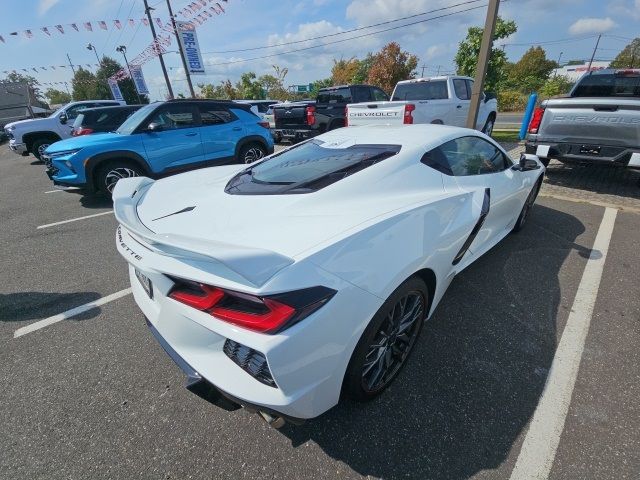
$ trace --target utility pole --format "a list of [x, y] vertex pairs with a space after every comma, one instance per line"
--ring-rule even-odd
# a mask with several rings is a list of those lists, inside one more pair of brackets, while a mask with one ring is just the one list
[[499, 7], [499, 0], [489, 0], [487, 13], [479, 55], [475, 79], [473, 86], [469, 111], [466, 124], [467, 128], [475, 129], [483, 86], [484, 80], [487, 70], [492, 48], [493, 38]]
[[124, 59], [129, 73], [129, 76], [134, 86], [134, 90], [135, 90], [138, 102], [138, 104], [142, 104], [141, 98], [131, 72], [129, 64], [126, 55], [126, 46], [122, 45], [118, 47], [115, 50], [123, 54]]
[[75, 76], [75, 72], [74, 65], [73, 65], [69, 55], [68, 53], [66, 54], [69, 62], [69, 64], [72, 70], [74, 76]]
[[427, 66], [426, 65], [422, 65], [421, 68], [422, 69], [421, 72], [421, 77], [424, 77], [424, 71], [426, 67], [427, 69]]
[[594, 49], [590, 60], [588, 66], [587, 72], [590, 72], [591, 70], [592, 63], [594, 59], [599, 43], [599, 42], [601, 38], [601, 34], [599, 35]]
[[172, 10], [170, 0], [166, 0], [168, 10], [172, 25], [178, 45], [178, 47], [186, 77], [190, 93], [191, 98], [195, 98], [195, 94], [188, 67], [185, 56], [177, 29], [175, 19]]
[[[162, 71], [168, 91], [170, 100], [174, 98], [172, 87], [170, 81], [164, 61], [162, 54], [163, 53], [159, 53], [158, 57], [160, 62]], [[148, 6], [147, 0], [144, 0], [145, 11], [147, 16], [154, 42], [156, 42], [156, 34], [154, 24], [151, 15], [151, 11], [153, 8]]]

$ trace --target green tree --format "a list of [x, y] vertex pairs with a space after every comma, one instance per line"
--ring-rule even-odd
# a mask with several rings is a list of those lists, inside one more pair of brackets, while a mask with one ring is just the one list
[[66, 92], [60, 90], [49, 88], [44, 93], [45, 97], [48, 99], [50, 104], [65, 104], [71, 101], [71, 96]]
[[574, 83], [569, 80], [564, 76], [553, 76], [546, 81], [539, 90], [540, 96], [544, 98], [548, 98], [568, 93], [571, 89], [573, 87]]
[[[104, 56], [101, 61], [101, 65], [96, 74], [96, 87], [95, 89], [96, 99], [112, 99], [111, 91], [107, 81], [112, 76], [123, 68], [121, 64], [111, 57]], [[118, 82], [124, 100], [129, 104], [139, 104], [133, 79], [127, 78]], [[146, 95], [140, 95], [140, 101], [144, 104], [150, 103]]]
[[312, 85], [311, 91], [308, 93], [308, 97], [315, 98], [318, 94], [319, 89], [328, 87], [333, 86], [333, 81], [331, 77], [323, 79], [314, 81], [311, 85]]
[[24, 82], [28, 84], [34, 96], [38, 100], [42, 100], [43, 98], [41, 90], [40, 90], [38, 81], [33, 77], [29, 75], [26, 75], [15, 72], [10, 72], [3, 81], [8, 82]]
[[257, 79], [255, 72], [246, 72], [241, 75], [240, 80], [236, 84], [236, 89], [239, 94], [241, 99], [263, 99], [263, 87]]
[[640, 68], [640, 36], [628, 44], [615, 58], [610, 65], [613, 68]]
[[393, 89], [398, 81], [415, 78], [415, 69], [419, 60], [416, 56], [401, 50], [400, 45], [395, 42], [390, 42], [374, 55], [367, 79], [368, 83], [379, 87], [389, 94]]
[[[470, 27], [464, 40], [460, 42], [455, 58], [458, 74], [468, 76], [475, 77], [476, 70], [483, 32], [483, 27]], [[504, 69], [507, 62], [507, 58], [505, 52], [498, 48], [492, 48], [485, 80], [485, 90], [490, 91], [497, 91], [500, 82], [504, 77]], [[514, 21], [504, 21], [502, 18], [498, 17], [494, 34], [493, 41], [506, 38], [517, 31], [517, 27]]]
[[331, 71], [331, 75], [334, 86], [354, 83], [353, 79], [358, 72], [360, 66], [360, 62], [357, 58], [353, 57], [347, 60], [342, 58], [339, 60], [333, 60], [334, 64]]
[[359, 84], [366, 83], [368, 79], [369, 73], [374, 61], [374, 55], [369, 52], [365, 58], [359, 61], [358, 69], [352, 79], [352, 83]]
[[199, 96], [202, 98], [215, 99], [223, 99], [232, 100], [242, 98], [236, 88], [229, 79], [226, 80], [217, 85], [209, 84], [199, 84], [197, 85], [200, 90]]
[[80, 67], [75, 73], [72, 80], [72, 95], [75, 100], [85, 100], [107, 98], [112, 98], [110, 97], [98, 97], [96, 90], [96, 76], [92, 73]]
[[273, 64], [274, 74], [267, 74], [260, 76], [257, 81], [264, 89], [268, 99], [284, 100], [288, 98], [289, 96], [288, 92], [285, 86], [285, 79], [288, 73], [288, 68], [282, 68]]
[[521, 57], [519, 61], [506, 69], [507, 81], [510, 87], [521, 91], [527, 93], [538, 91], [547, 80], [553, 69], [557, 67], [557, 62], [547, 59], [546, 54], [543, 48], [538, 47], [532, 47]]

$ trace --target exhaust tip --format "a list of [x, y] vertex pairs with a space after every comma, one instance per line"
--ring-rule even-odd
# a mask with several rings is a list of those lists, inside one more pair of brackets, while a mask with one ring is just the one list
[[263, 411], [259, 411], [258, 413], [263, 420], [270, 426], [273, 428], [278, 429], [284, 426], [286, 422], [283, 417], [275, 416]]

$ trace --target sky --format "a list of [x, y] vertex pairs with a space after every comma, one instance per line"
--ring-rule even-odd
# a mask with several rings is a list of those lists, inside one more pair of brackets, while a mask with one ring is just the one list
[[[217, 83], [228, 78], [235, 82], [243, 72], [252, 71], [259, 75], [273, 72], [273, 65], [288, 69], [285, 85], [306, 84], [329, 76], [334, 59], [360, 57], [377, 50], [390, 41], [397, 41], [404, 50], [419, 56], [418, 73], [426, 76], [453, 72], [457, 46], [470, 26], [484, 25], [487, 0], [227, 0], [224, 13], [196, 28], [206, 67], [206, 75], [193, 76], [193, 83]], [[85, 48], [89, 42], [95, 46], [99, 55], [109, 55], [121, 62], [124, 58], [115, 50], [118, 45], [126, 45], [129, 60], [147, 48], [152, 39], [150, 29], [139, 22], [145, 13], [142, 0], [1, 0], [0, 33], [6, 42], [0, 42], [0, 80], [5, 76], [4, 71], [27, 69], [40, 82], [71, 82], [71, 68], [59, 68], [68, 63], [67, 53], [74, 65], [90, 65], [93, 72], [97, 62], [94, 52]], [[516, 62], [531, 45], [541, 45], [553, 60], [589, 59], [594, 49], [598, 34], [603, 34], [595, 59], [610, 60], [640, 31], [640, 0], [502, 0], [499, 15], [516, 22], [519, 31], [501, 43], [510, 60]], [[165, 59], [175, 93], [187, 93], [187, 86], [174, 38]], [[142, 67], [153, 100], [165, 98], [166, 88], [158, 60], [153, 59]], [[153, 15], [166, 22], [169, 17], [165, 0], [147, 0], [154, 9]], [[342, 32], [431, 11], [431, 13], [350, 33]], [[171, 0], [174, 13], [195, 0]], [[81, 24], [88, 21], [93, 23], [93, 32], [85, 31]], [[101, 30], [96, 23], [105, 20], [109, 30]], [[117, 18], [124, 27], [117, 31], [113, 22]], [[70, 23], [79, 24], [78, 33], [70, 27]], [[30, 29], [34, 36], [27, 38], [23, 31]], [[333, 35], [321, 39], [301, 41], [324, 35]], [[126, 22], [129, 18], [136, 20], [133, 28]], [[63, 25], [64, 35], [55, 28], [58, 24]], [[48, 27], [50, 35], [43, 33], [41, 27]], [[314, 46], [302, 51], [289, 51]], [[378, 30], [400, 27], [384, 32]]]

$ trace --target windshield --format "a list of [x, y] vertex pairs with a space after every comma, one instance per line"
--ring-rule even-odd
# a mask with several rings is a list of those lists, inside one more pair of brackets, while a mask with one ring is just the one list
[[132, 133], [140, 124], [157, 106], [157, 104], [150, 104], [138, 110], [125, 120], [122, 124], [116, 131], [116, 133], [124, 135], [128, 135]]
[[340, 88], [336, 89], [326, 90], [319, 91], [317, 98], [317, 103], [349, 103], [352, 101], [351, 96], [351, 92], [349, 88]]
[[640, 72], [634, 72], [632, 71], [628, 73], [622, 72], [611, 74], [598, 74], [585, 76], [576, 87], [571, 96], [574, 97], [636, 97], [640, 96]]
[[53, 118], [57, 116], [59, 112], [60, 112], [67, 106], [65, 105], [55, 110], [50, 116], [49, 114], [48, 118]]
[[313, 140], [273, 156], [255, 166], [241, 172], [229, 182], [226, 189], [227, 193], [238, 194], [301, 193], [307, 193], [318, 190], [394, 155], [400, 151], [401, 145], [371, 144], [352, 145], [345, 148], [331, 148], [324, 146], [322, 140]]
[[392, 101], [413, 100], [429, 100], [448, 99], [447, 85], [445, 80], [438, 80], [436, 81], [427, 81], [404, 83], [397, 84], [393, 94]]

